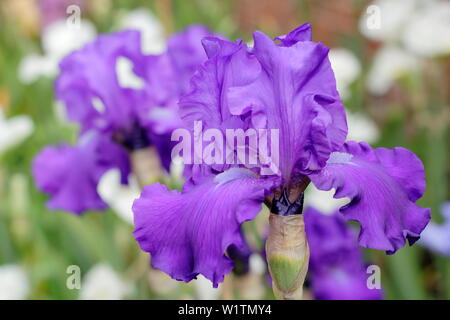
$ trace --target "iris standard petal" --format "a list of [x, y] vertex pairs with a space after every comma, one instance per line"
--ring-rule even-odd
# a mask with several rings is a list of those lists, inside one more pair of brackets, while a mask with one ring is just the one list
[[257, 75], [255, 80], [247, 84], [232, 87], [228, 90], [229, 108], [233, 115], [240, 115], [250, 111], [255, 115], [254, 124], [265, 125], [266, 128], [279, 130], [280, 140], [280, 169], [285, 179], [289, 179], [295, 173], [303, 174], [321, 169], [332, 151], [337, 150], [345, 140], [347, 129], [343, 105], [337, 92], [335, 79], [327, 56], [329, 49], [320, 44], [309, 41], [298, 41], [288, 46], [276, 45], [274, 41], [261, 32], [255, 32], [253, 53], [259, 65], [260, 71]]
[[112, 34], [99, 36], [96, 40], [83, 48], [70, 54], [64, 58], [60, 64], [60, 73], [55, 84], [57, 98], [65, 103], [69, 119], [80, 123], [83, 130], [88, 130], [93, 128], [105, 130], [110, 128], [115, 129], [122, 127], [128, 128], [133, 122], [133, 118], [136, 106], [136, 94], [131, 89], [121, 87], [116, 70], [116, 65], [118, 58], [122, 57], [132, 61], [135, 69], [142, 69], [143, 55], [141, 54], [140, 35], [138, 31], [125, 31]]
[[276, 45], [273, 40], [259, 31], [254, 34], [255, 47], [250, 49], [239, 41], [234, 43], [211, 37], [203, 39], [203, 43], [208, 56], [207, 62], [201, 66], [198, 73], [192, 79], [192, 91], [180, 99], [180, 110], [182, 118], [189, 124], [201, 120], [205, 126], [219, 129], [236, 128], [272, 129], [279, 130], [280, 168], [284, 178], [288, 180], [295, 174], [303, 174], [319, 170], [324, 166], [331, 152], [337, 150], [344, 143], [347, 131], [344, 109], [338, 94], [334, 77], [327, 55], [329, 49], [320, 44], [303, 40], [308, 38], [308, 26], [302, 27], [285, 37], [290, 44]]

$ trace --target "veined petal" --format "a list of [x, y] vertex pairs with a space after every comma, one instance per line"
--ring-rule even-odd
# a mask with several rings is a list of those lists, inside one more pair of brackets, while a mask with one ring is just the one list
[[343, 106], [338, 94], [334, 77], [327, 55], [329, 50], [322, 45], [307, 40], [309, 27], [305, 25], [279, 40], [283, 43], [279, 45], [259, 31], [254, 34], [255, 47], [250, 49], [239, 41], [234, 43], [210, 37], [202, 41], [209, 59], [200, 68], [192, 80], [192, 91], [180, 99], [180, 110], [182, 118], [190, 125], [195, 121], [202, 120], [204, 128], [233, 129], [272, 129], [279, 130], [280, 169], [286, 181], [296, 174], [303, 174], [319, 170], [324, 166], [331, 152], [339, 149], [345, 140], [347, 129]]
[[127, 155], [121, 148], [110, 141], [101, 137], [84, 137], [77, 146], [71, 146], [64, 144], [58, 147], [46, 147], [41, 152], [34, 160], [33, 165], [33, 175], [36, 183], [40, 190], [50, 195], [50, 199], [48, 203], [48, 208], [56, 210], [65, 210], [79, 214], [87, 210], [104, 210], [107, 206], [97, 193], [97, 185], [102, 175], [109, 169], [115, 167], [120, 169], [122, 174], [122, 183], [125, 183], [129, 172], [129, 167]]
[[[202, 121], [205, 128], [225, 128], [230, 123], [237, 127], [235, 122], [229, 119], [239, 120], [240, 118], [231, 114], [224, 93], [229, 86], [233, 86], [251, 82], [256, 76], [260, 69], [258, 63], [247, 51], [247, 47], [240, 42], [234, 43], [212, 37], [208, 37], [203, 40], [204, 48], [209, 58], [198, 70], [191, 80], [191, 91], [180, 98], [180, 114], [182, 118], [191, 129], [194, 121]], [[245, 68], [247, 72], [241, 72]]]
[[347, 129], [343, 105], [337, 92], [335, 79], [328, 58], [328, 49], [321, 44], [308, 41], [299, 41], [286, 46], [276, 45], [271, 38], [260, 32], [255, 32], [254, 37], [255, 46], [252, 51], [259, 64], [261, 70], [253, 82], [239, 86], [232, 87], [228, 90], [229, 108], [233, 115], [240, 115], [250, 111], [259, 117], [253, 123], [266, 123], [266, 128], [279, 130], [280, 140], [280, 169], [285, 179], [289, 179], [293, 174], [298, 172], [303, 174], [319, 170], [325, 165], [326, 160], [331, 152], [338, 149], [345, 140]]
[[245, 248], [245, 243], [240, 231], [240, 225], [244, 222], [252, 219], [259, 213], [266, 191], [272, 187], [273, 181], [258, 178], [254, 173], [246, 169], [233, 168], [202, 184], [193, 186], [182, 192], [169, 190], [159, 183], [147, 186], [143, 191], [140, 198], [135, 201], [133, 206], [135, 229], [134, 234], [142, 250], [152, 254], [152, 266], [167, 273], [173, 278], [187, 282], [201, 274], [213, 282], [214, 288], [223, 281], [224, 275], [231, 271], [233, 265], [230, 259], [225, 255], [225, 251], [232, 245], [238, 248]]
[[332, 154], [325, 168], [318, 173], [309, 176], [318, 189], [325, 190], [336, 189], [335, 198], [347, 197], [351, 199], [350, 203], [339, 209], [346, 219], [358, 221], [361, 226], [359, 241], [362, 246], [375, 249], [385, 250], [390, 254], [403, 247], [407, 238], [411, 246], [419, 238], [422, 231], [430, 220], [430, 209], [418, 207], [415, 203], [425, 191], [425, 178], [423, 164], [413, 153], [403, 148], [387, 149], [383, 148], [373, 149], [366, 143], [347, 142], [339, 151]]

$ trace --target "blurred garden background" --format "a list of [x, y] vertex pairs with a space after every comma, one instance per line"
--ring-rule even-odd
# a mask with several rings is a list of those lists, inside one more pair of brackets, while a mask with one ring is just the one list
[[[267, 281], [264, 260], [256, 253], [250, 259], [250, 275], [244, 283], [234, 274], [216, 290], [204, 278], [187, 284], [170, 279], [166, 274], [150, 269], [148, 255], [140, 250], [132, 234], [131, 201], [140, 194], [136, 188], [119, 186], [113, 173], [100, 182], [99, 192], [112, 209], [101, 212], [90, 211], [80, 216], [65, 212], [48, 210], [46, 206], [47, 196], [38, 190], [32, 178], [31, 169], [33, 159], [44, 146], [65, 141], [75, 142], [79, 127], [67, 121], [64, 109], [54, 96], [53, 84], [58, 72], [58, 62], [68, 53], [95, 39], [96, 35], [126, 29], [140, 29], [149, 53], [159, 53], [165, 50], [165, 38], [193, 23], [200, 23], [229, 38], [250, 42], [253, 30], [261, 30], [273, 37], [284, 34], [306, 22], [311, 22], [314, 41], [321, 41], [331, 49], [330, 56], [341, 96], [348, 112], [350, 139], [369, 141], [374, 146], [394, 147], [402, 146], [415, 152], [424, 163], [427, 180], [427, 190], [419, 205], [432, 208], [433, 234], [428, 241], [405, 247], [390, 257], [381, 251], [363, 249], [366, 262], [380, 266], [383, 299], [450, 299], [450, 211], [444, 204], [450, 200], [449, 184], [450, 176], [449, 146], [450, 96], [450, 6], [449, 1], [427, 0], [390, 0], [380, 1], [346, 0], [114, 0], [0, 0], [0, 299], [232, 299], [274, 299]], [[262, 235], [268, 218], [263, 215], [245, 227], [255, 251], [261, 251], [263, 246]], [[335, 205], [329, 193], [311, 191], [304, 201], [324, 212], [335, 210]], [[82, 281], [81, 290], [67, 288], [68, 266], [80, 266]], [[66, 22], [77, 14], [80, 8], [81, 26], [69, 29]], [[180, 176], [175, 163], [171, 172], [175, 186]], [[314, 298], [314, 293], [307, 293], [306, 298]]]

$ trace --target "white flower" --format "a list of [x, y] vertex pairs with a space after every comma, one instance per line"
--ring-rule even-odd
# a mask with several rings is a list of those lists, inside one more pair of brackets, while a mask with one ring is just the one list
[[79, 26], [80, 27], [68, 26], [65, 20], [59, 20], [45, 28], [42, 37], [42, 46], [45, 53], [59, 62], [61, 58], [73, 51], [81, 48], [89, 42], [95, 39], [96, 35], [96, 28], [92, 23], [86, 20], [81, 20]]
[[133, 176], [129, 176], [129, 185], [122, 185], [120, 182], [121, 174], [118, 169], [111, 169], [102, 176], [98, 185], [97, 190], [101, 197], [122, 219], [131, 224], [133, 224], [133, 218], [132, 205], [135, 199], [139, 198], [140, 190], [136, 181]]
[[21, 300], [26, 299], [29, 294], [30, 289], [27, 275], [23, 268], [17, 265], [13, 264], [8, 264], [0, 266], [0, 300]]
[[260, 254], [253, 253], [250, 257], [249, 262], [250, 272], [257, 275], [261, 276], [265, 274], [267, 270], [266, 266], [266, 262], [265, 262]]
[[166, 44], [163, 27], [159, 20], [149, 11], [143, 8], [139, 8], [132, 11], [128, 12], [121, 17], [119, 21], [119, 25], [120, 29], [128, 29], [139, 30], [141, 33], [142, 47], [144, 54], [161, 54], [166, 48]]
[[330, 62], [335, 75], [338, 90], [343, 100], [349, 96], [349, 86], [356, 80], [359, 75], [361, 71], [361, 66], [356, 56], [350, 51], [346, 49], [342, 48], [336, 48], [330, 50], [329, 55]]
[[122, 280], [119, 276], [109, 265], [103, 264], [97, 264], [89, 270], [89, 272], [84, 276], [80, 292], [80, 299], [85, 300], [119, 300], [124, 298], [128, 295], [130, 287], [127, 283]]
[[379, 131], [375, 123], [368, 117], [361, 113], [353, 113], [346, 111], [347, 119], [348, 131], [347, 140], [358, 141], [364, 141], [370, 144], [376, 142], [379, 137]]
[[219, 285], [218, 288], [214, 288], [211, 284], [211, 281], [206, 278], [202, 275], [200, 274], [194, 282], [195, 288], [196, 288], [197, 298], [200, 300], [218, 300], [222, 291], [222, 285]]
[[19, 66], [18, 75], [19, 80], [23, 83], [27, 84], [32, 83], [42, 76], [53, 76], [57, 74], [57, 64], [54, 63], [50, 57], [44, 56], [32, 53], [24, 57], [21, 61]]
[[408, 73], [416, 72], [420, 69], [421, 63], [419, 59], [410, 53], [395, 46], [385, 46], [377, 52], [367, 78], [367, 87], [370, 92], [375, 95], [383, 95], [387, 93], [394, 83], [397, 80]]
[[93, 40], [96, 36], [96, 31], [95, 27], [91, 22], [84, 20], [80, 21], [79, 27], [69, 26], [65, 20], [60, 20], [51, 24], [44, 29], [42, 35], [42, 46], [44, 54], [40, 55], [34, 53], [24, 57], [20, 63], [18, 72], [19, 80], [27, 84], [36, 81], [40, 76], [54, 77], [58, 72], [58, 65], [61, 59], [72, 51], [79, 49], [87, 43]]
[[[437, 0], [375, 0], [368, 8], [369, 12], [367, 12], [360, 18], [360, 29], [361, 33], [370, 39], [385, 42], [402, 42], [406, 49], [420, 56], [431, 58], [450, 54], [450, 2]], [[379, 19], [379, 24], [373, 24], [374, 19]]]
[[424, 9], [415, 13], [409, 20], [405, 28], [402, 38], [404, 46], [409, 50], [421, 56], [432, 58], [435, 57], [450, 54], [450, 2], [438, 1], [440, 2], [432, 2]]
[[5, 120], [2, 108], [0, 107], [0, 154], [13, 147], [19, 144], [23, 141], [30, 136], [34, 129], [34, 124], [32, 120], [29, 116], [23, 115], [16, 116]]
[[[359, 28], [361, 33], [368, 38], [377, 41], [387, 42], [390, 41], [396, 41], [400, 37], [406, 22], [414, 12], [416, 5], [416, 0], [378, 0], [372, 2], [369, 8], [375, 11], [365, 11], [359, 22]], [[379, 19], [379, 24], [372, 24], [373, 19]]]
[[334, 188], [328, 191], [322, 191], [318, 189], [311, 183], [308, 187], [306, 191], [305, 200], [305, 207], [311, 206], [324, 214], [332, 214], [340, 208], [349, 202], [349, 198], [344, 198], [338, 199], [332, 198], [335, 192]]

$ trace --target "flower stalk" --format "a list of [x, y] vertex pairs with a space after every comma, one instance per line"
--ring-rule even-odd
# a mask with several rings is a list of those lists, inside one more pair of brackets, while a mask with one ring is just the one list
[[130, 157], [132, 170], [138, 182], [139, 186], [143, 187], [149, 184], [157, 182], [161, 179], [161, 171], [162, 165], [158, 153], [154, 147], [149, 146], [145, 148], [135, 150], [130, 153]]

